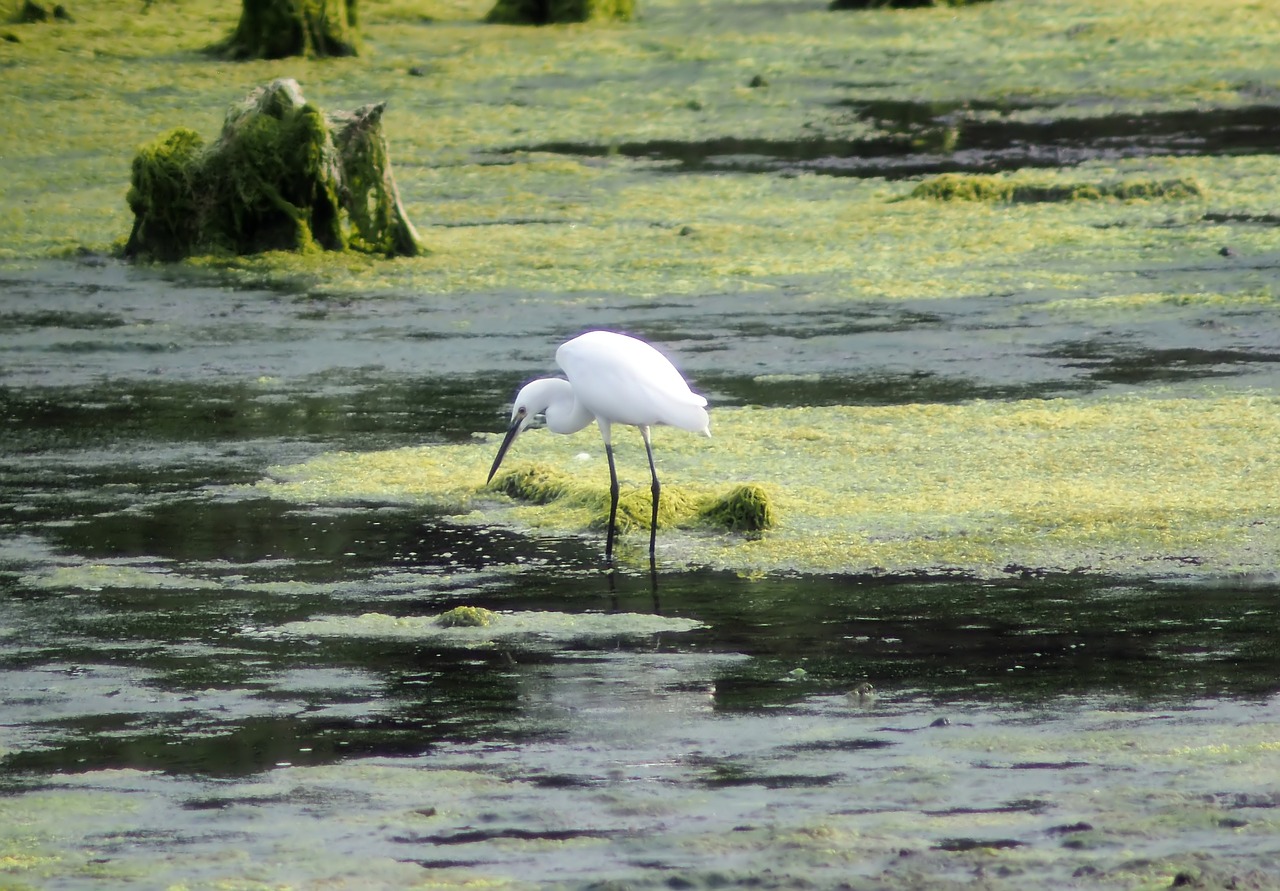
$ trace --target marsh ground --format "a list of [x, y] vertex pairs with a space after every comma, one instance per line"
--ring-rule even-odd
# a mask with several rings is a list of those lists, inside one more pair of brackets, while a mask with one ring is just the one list
[[[235, 24], [234, 3], [86, 3], [70, 24], [7, 26], [0, 48], [0, 355], [4, 474], [0, 478], [0, 883], [5, 887], [659, 887], [1278, 887], [1277, 547], [1277, 164], [1280, 28], [1268, 3], [995, 3], [969, 9], [829, 14], [822, 3], [649, 2], [630, 26], [526, 29], [478, 26], [482, 4], [368, 2], [359, 59], [223, 65], [197, 52]], [[135, 146], [179, 124], [212, 136], [228, 103], [273, 76], [293, 76], [322, 108], [389, 100], [387, 130], [403, 197], [431, 253], [411, 260], [278, 255], [133, 269], [109, 259], [131, 224], [123, 198]], [[513, 504], [481, 489], [509, 396], [523, 379], [548, 372], [557, 341], [590, 326], [628, 329], [661, 342], [713, 403], [713, 441], [662, 433], [658, 460], [669, 485], [697, 490], [758, 481], [778, 502], [780, 527], [756, 539], [696, 527], [662, 530], [657, 573], [631, 554], [605, 574], [591, 512]], [[597, 439], [530, 434], [513, 454], [604, 483]], [[946, 173], [990, 177], [1027, 201], [916, 198], [919, 183]], [[430, 617], [463, 603], [499, 612], [491, 628], [440, 629]], [[619, 451], [628, 480], [644, 484], [637, 442]]]

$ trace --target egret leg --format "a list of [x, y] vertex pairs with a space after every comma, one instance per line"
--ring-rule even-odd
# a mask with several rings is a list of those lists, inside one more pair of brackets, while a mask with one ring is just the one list
[[656, 533], [658, 522], [658, 516], [660, 493], [660, 487], [653, 455], [650, 436], [650, 428], [645, 425], [639, 428], [645, 444], [652, 478], [652, 506], [651, 531], [649, 552], [652, 565], [655, 557]]
[[605, 440], [605, 446], [610, 474], [610, 493], [611, 501], [606, 543], [606, 562], [612, 562], [612, 551], [615, 529], [616, 516], [619, 498], [619, 487], [613, 452], [607, 426], [602, 424], [602, 434]]

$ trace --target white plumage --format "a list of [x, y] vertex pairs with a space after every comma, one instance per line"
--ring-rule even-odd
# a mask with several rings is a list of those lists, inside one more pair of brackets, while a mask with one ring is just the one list
[[645, 443], [651, 471], [653, 494], [650, 557], [654, 556], [660, 487], [653, 458], [650, 430], [652, 426], [670, 426], [710, 436], [705, 398], [692, 392], [682, 376], [665, 356], [648, 343], [627, 335], [606, 331], [590, 331], [563, 344], [557, 349], [556, 360], [569, 379], [543, 378], [527, 383], [516, 396], [509, 428], [488, 476], [491, 481], [514, 439], [540, 413], [545, 414], [548, 428], [557, 433], [571, 434], [596, 421], [605, 444], [611, 479], [611, 505], [605, 557], [611, 560], [618, 496], [618, 485], [612, 450], [611, 429], [613, 423], [638, 427]]

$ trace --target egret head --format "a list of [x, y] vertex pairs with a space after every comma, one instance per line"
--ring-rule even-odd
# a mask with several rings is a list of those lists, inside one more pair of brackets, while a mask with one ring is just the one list
[[[490, 471], [488, 481], [491, 482], [509, 448], [519, 433], [526, 429], [533, 421], [535, 416], [546, 411], [552, 401], [553, 389], [547, 386], [551, 379], [540, 379], [528, 383], [518, 392], [513, 405], [510, 424]], [[557, 384], [567, 384], [563, 380]]]

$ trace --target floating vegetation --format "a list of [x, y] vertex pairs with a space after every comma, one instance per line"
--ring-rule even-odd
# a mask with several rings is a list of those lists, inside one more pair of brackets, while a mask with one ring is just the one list
[[56, 566], [44, 573], [22, 576], [23, 584], [44, 589], [67, 589], [93, 591], [124, 589], [147, 590], [167, 589], [196, 590], [220, 588], [220, 582], [181, 574], [157, 567], [145, 567], [119, 563], [88, 563], [73, 565]]
[[700, 515], [714, 525], [741, 532], [756, 532], [773, 528], [777, 523], [777, 517], [770, 498], [761, 486], [753, 484], [744, 484], [736, 487], [725, 495], [716, 499], [701, 509]]
[[490, 484], [491, 488], [508, 496], [534, 504], [546, 504], [569, 495], [573, 488], [570, 479], [557, 470], [544, 464], [528, 463], [510, 468], [497, 476]]
[[[364, 55], [335, 61], [295, 59], [288, 71], [323, 108], [354, 95], [387, 98], [403, 202], [433, 251], [388, 264], [353, 253], [272, 251], [232, 261], [205, 257], [183, 262], [207, 278], [249, 287], [314, 285], [347, 294], [561, 293], [564, 288], [629, 295], [724, 294], [797, 286], [836, 299], [934, 298], [1029, 290], [1092, 291], [1114, 282], [1117, 257], [1185, 258], [1189, 246], [1216, 239], [1221, 224], [1199, 218], [1206, 210], [1242, 220], [1273, 215], [1277, 181], [1268, 93], [1271, 54], [1259, 51], [1256, 2], [1223, 0], [1210, 16], [1190, 4], [1082, 0], [1059, 4], [984, 3], [956, 14], [944, 9], [831, 14], [820, 4], [779, 15], [776, 6], [650, 1], [632, 26], [561, 29], [476, 27], [493, 0], [360, 4]], [[226, 106], [269, 75], [258, 65], [217, 64], [200, 51], [236, 28], [240, 5], [201, 0], [140, 11], [138, 2], [104, 0], [74, 7], [76, 26], [6, 25], [20, 42], [6, 45], [6, 114], [0, 116], [0, 172], [9, 198], [0, 214], [0, 261], [111, 251], [133, 222], [118, 177], [141, 143], [179, 124], [212, 140]], [[1069, 177], [1085, 184], [1195, 180], [1216, 206], [1186, 207], [1186, 226], [1168, 226], [1165, 201], [1082, 201], [1019, 204], [1019, 216], [991, 217], [987, 202], [893, 202], [907, 190], [896, 177], [929, 174], [974, 150], [1001, 169], [1051, 163], [1065, 138]], [[786, 176], [662, 175], [698, 146], [721, 146], [729, 165], [762, 147]], [[957, 150], [913, 174], [901, 165], [920, 128], [959, 128]], [[1232, 248], [1243, 258], [1271, 248], [1271, 232], [1233, 232]], [[578, 158], [512, 147], [577, 143], [600, 147], [600, 157]], [[893, 72], [881, 83], [861, 85], [865, 71]], [[1162, 134], [1157, 153], [1142, 139], [1154, 126]], [[639, 157], [611, 151], [629, 145], [646, 147]], [[901, 109], [903, 116], [866, 113], [872, 107]], [[1139, 136], [1118, 158], [1111, 147]], [[1031, 139], [1037, 152], [1009, 154]], [[746, 85], [758, 73], [769, 89]], [[411, 68], [421, 76], [388, 77]]]
[[1110, 198], [1122, 200], [1176, 200], [1203, 196], [1204, 191], [1196, 179], [1180, 178], [1156, 181], [1148, 180], [1127, 180], [1115, 183], [1058, 183], [1024, 182], [997, 176], [947, 173], [926, 179], [912, 190], [909, 197], [949, 201], [975, 201], [1021, 203], [1064, 202]]
[[285, 634], [310, 637], [369, 638], [440, 638], [463, 644], [485, 644], [500, 639], [525, 638], [550, 643], [601, 637], [642, 636], [671, 632], [682, 633], [703, 627], [702, 623], [692, 619], [635, 613], [569, 613], [553, 611], [482, 611], [491, 617], [483, 624], [447, 624], [441, 621], [442, 616], [400, 617], [377, 613], [367, 613], [357, 616], [327, 616], [285, 624], [279, 630]]
[[[629, 487], [620, 491], [616, 519], [616, 527], [619, 532], [648, 531], [652, 523], [652, 493], [650, 487]], [[688, 524], [698, 515], [697, 498], [679, 486], [663, 486], [660, 495], [657, 525], [659, 529], [667, 529]], [[607, 510], [591, 523], [591, 529], [607, 529]]]
[[436, 623], [442, 627], [450, 628], [461, 627], [488, 627], [498, 618], [498, 614], [488, 609], [472, 606], [458, 606], [436, 617]]
[[[767, 536], [672, 536], [668, 558], [743, 571], [888, 572], [941, 571], [1000, 577], [1026, 568], [1160, 576], [1271, 572], [1280, 559], [1280, 517], [1271, 493], [1280, 490], [1280, 467], [1271, 454], [1280, 438], [1280, 399], [1270, 394], [1221, 394], [1208, 389], [1194, 397], [1166, 395], [893, 406], [717, 409], [714, 444], [676, 437], [663, 445], [664, 466], [682, 485], [671, 487], [676, 528], [706, 529], [707, 518], [699, 513], [724, 495], [725, 480], [742, 495], [720, 511], [719, 528], [749, 528], [752, 502], [775, 524]], [[307, 501], [425, 501], [475, 523], [502, 523], [565, 534], [603, 526], [609, 480], [603, 466], [586, 466], [564, 447], [564, 437], [532, 429], [521, 444], [545, 490], [562, 486], [565, 495], [544, 503], [482, 499], [491, 443], [319, 456], [254, 486], [261, 495]], [[635, 492], [635, 527], [647, 529], [649, 495], [644, 461], [623, 487]], [[767, 499], [755, 498], [750, 479], [767, 493]], [[634, 463], [622, 460], [620, 472], [635, 471]]]
[[[760, 531], [772, 527], [776, 521], [771, 504], [763, 488], [755, 484], [738, 486], [723, 495], [716, 496], [692, 492], [678, 486], [664, 485], [659, 499], [658, 528], [663, 529], [704, 523], [732, 531]], [[542, 505], [563, 499], [569, 504], [591, 510], [594, 514], [588, 525], [594, 529], [605, 529], [608, 522], [608, 492], [593, 485], [578, 483], [561, 471], [543, 464], [524, 464], [515, 467], [496, 478], [491, 485], [493, 489], [525, 502]], [[616, 524], [620, 532], [649, 530], [652, 520], [652, 493], [650, 487], [620, 487]]]

